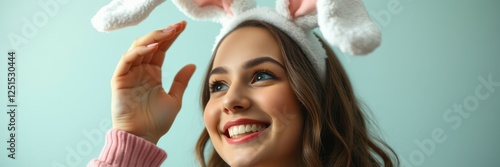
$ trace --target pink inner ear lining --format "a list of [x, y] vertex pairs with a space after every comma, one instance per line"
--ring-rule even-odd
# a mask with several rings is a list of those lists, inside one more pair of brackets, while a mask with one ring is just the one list
[[306, 15], [316, 10], [316, 0], [290, 0], [289, 3], [290, 3], [289, 8], [291, 16], [293, 16], [293, 18], [295, 18]]
[[230, 8], [231, 4], [232, 6], [233, 0], [195, 0], [195, 3], [201, 8], [207, 6], [213, 5], [221, 8], [225, 10], [225, 11], [231, 15], [234, 15]]

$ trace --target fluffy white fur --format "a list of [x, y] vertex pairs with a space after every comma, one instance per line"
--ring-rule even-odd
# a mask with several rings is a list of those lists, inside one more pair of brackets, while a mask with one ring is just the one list
[[357, 55], [362, 55], [370, 53], [377, 47], [378, 47], [381, 41], [381, 35], [379, 29], [371, 20], [361, 0], [317, 0], [318, 21], [319, 27], [325, 39], [332, 45], [339, 47], [342, 52]]
[[142, 21], [159, 5], [166, 0], [113, 0], [108, 4], [100, 9], [96, 14], [91, 20], [92, 25], [99, 31], [104, 32], [110, 31], [130, 26], [136, 25]]

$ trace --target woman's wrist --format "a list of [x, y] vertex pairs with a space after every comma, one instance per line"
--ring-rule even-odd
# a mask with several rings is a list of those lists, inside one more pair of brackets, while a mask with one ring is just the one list
[[114, 127], [112, 128], [120, 131], [124, 131], [125, 132], [133, 135], [143, 139], [156, 145], [158, 143], [159, 139], [158, 137], [153, 137], [153, 135], [138, 134], [122, 128]]
[[159, 138], [152, 137], [148, 136], [141, 136], [135, 135], [143, 139], [152, 143], [156, 145], [158, 143], [159, 139]]

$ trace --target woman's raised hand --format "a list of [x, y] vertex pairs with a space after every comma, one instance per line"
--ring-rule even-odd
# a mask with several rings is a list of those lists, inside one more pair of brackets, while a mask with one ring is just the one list
[[161, 68], [165, 57], [165, 53], [175, 40], [186, 27], [186, 21], [181, 22], [170, 26], [162, 30], [157, 30], [135, 40], [127, 52], [123, 55], [116, 68], [111, 81], [112, 95], [112, 121], [114, 129], [122, 130], [143, 138], [155, 144], [170, 128], [177, 114], [180, 110], [182, 102], [182, 97], [190, 79], [195, 70], [195, 66], [191, 64], [182, 68], [176, 75], [168, 93], [164, 89], [162, 85], [161, 74]]

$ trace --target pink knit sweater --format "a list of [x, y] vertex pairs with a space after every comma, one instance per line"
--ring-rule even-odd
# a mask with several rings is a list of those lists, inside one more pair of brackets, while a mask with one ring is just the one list
[[139, 137], [124, 131], [116, 130], [112, 129], [106, 133], [106, 139], [104, 147], [99, 157], [90, 161], [87, 166], [90, 167], [155, 167], [159, 166], [165, 160], [167, 156], [166, 152], [158, 147], [154, 144]]

